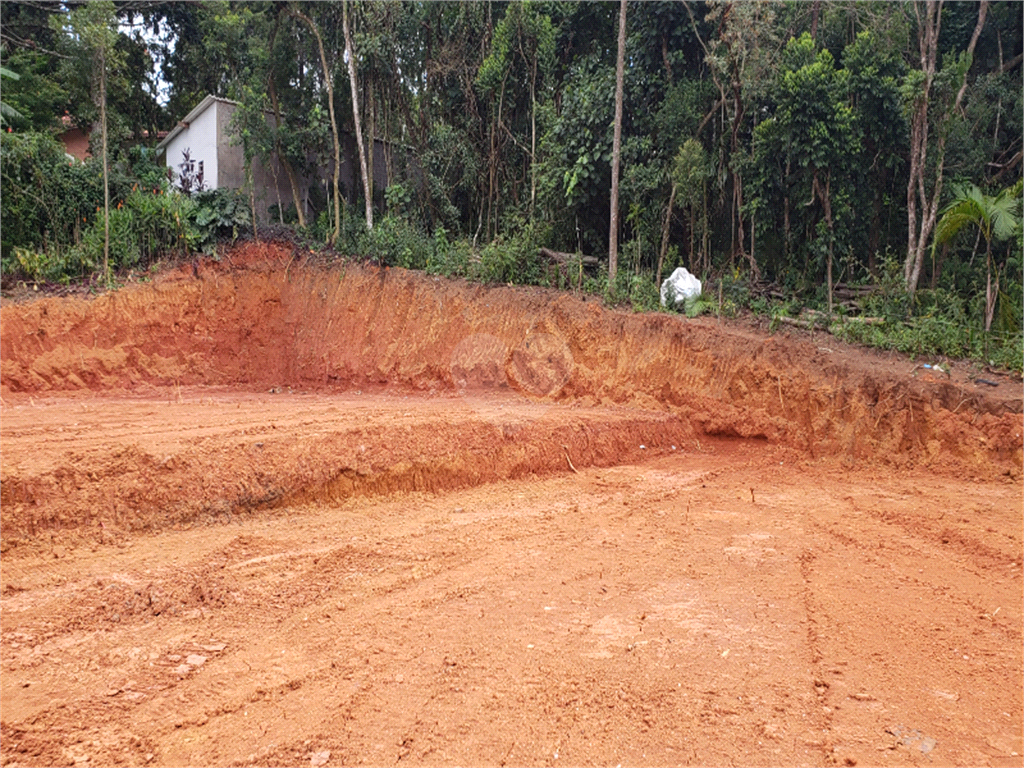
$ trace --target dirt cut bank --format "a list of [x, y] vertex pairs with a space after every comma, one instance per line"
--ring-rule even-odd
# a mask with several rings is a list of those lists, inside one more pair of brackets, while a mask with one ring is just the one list
[[913, 362], [839, 350], [781, 336], [763, 336], [669, 315], [631, 314], [604, 309], [598, 302], [545, 290], [485, 287], [406, 271], [346, 265], [328, 269], [297, 263], [293, 251], [282, 246], [248, 244], [220, 263], [209, 262], [89, 301], [50, 299], [2, 308], [2, 394], [84, 390], [134, 389], [146, 385], [246, 385], [261, 389], [287, 386], [309, 390], [394, 385], [435, 392], [509, 387], [535, 398], [589, 405], [626, 404], [676, 413], [702, 434], [764, 439], [790, 445], [815, 456], [834, 455], [848, 460], [941, 464], [950, 459], [979, 471], [1006, 471], [1023, 463], [1020, 386], [1005, 382], [996, 393], [981, 392], [972, 383], [912, 377]]

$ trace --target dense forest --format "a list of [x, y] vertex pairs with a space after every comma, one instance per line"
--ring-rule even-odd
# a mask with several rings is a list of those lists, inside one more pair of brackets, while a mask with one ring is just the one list
[[[290, 176], [334, 164], [341, 134], [385, 142], [389, 185], [374, 190], [373, 153], [363, 150], [356, 185], [324, 184], [305, 206], [285, 201], [275, 210], [275, 229], [320, 250], [482, 280], [582, 287], [647, 310], [657, 308], [659, 279], [681, 265], [704, 279], [706, 295], [687, 303], [686, 312], [752, 310], [778, 319], [814, 306], [848, 338], [915, 353], [973, 357], [1021, 370], [1022, 283], [1021, 203], [1024, 18], [1020, 2], [720, 2], [180, 2], [2, 2], [2, 263], [5, 279], [58, 280], [144, 268], [170, 251], [213, 250], [221, 239], [253, 234], [246, 190], [176, 193], [154, 148], [159, 137], [209, 94], [240, 102], [231, 126], [248, 162], [276, 154]], [[58, 135], [74, 125], [90, 136], [92, 158], [82, 163], [66, 156]], [[854, 314], [880, 322], [849, 322]]]

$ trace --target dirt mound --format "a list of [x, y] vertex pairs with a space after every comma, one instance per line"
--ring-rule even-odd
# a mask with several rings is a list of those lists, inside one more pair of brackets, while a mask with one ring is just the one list
[[912, 378], [912, 363], [817, 347], [811, 341], [759, 335], [668, 315], [639, 315], [607, 310], [596, 301], [539, 289], [488, 287], [399, 270], [350, 265], [325, 268], [302, 262], [290, 247], [247, 244], [219, 263], [205, 262], [92, 300], [50, 299], [3, 307], [0, 349], [3, 396], [74, 390], [144, 390], [150, 386], [231, 385], [255, 388], [349, 389], [388, 385], [428, 392], [507, 389], [546, 401], [592, 405], [620, 404], [674, 412], [704, 435], [761, 439], [791, 445], [813, 456], [839, 456], [849, 462], [880, 460], [898, 465], [955, 463], [982, 470], [1014, 471], [1023, 462], [1020, 388], [1003, 384], [1009, 395], [980, 393], [970, 384]]

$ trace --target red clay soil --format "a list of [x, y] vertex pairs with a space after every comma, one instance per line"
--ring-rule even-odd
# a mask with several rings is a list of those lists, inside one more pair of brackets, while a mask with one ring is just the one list
[[616, 312], [566, 294], [531, 289], [489, 288], [397, 270], [309, 264], [288, 247], [246, 245], [219, 263], [206, 262], [92, 299], [44, 299], [0, 308], [0, 764], [7, 765], [617, 765], [1021, 765], [1024, 760], [1022, 409], [1020, 383], [975, 386], [960, 367], [935, 381], [904, 358], [850, 349], [828, 336], [769, 336], [707, 320]]

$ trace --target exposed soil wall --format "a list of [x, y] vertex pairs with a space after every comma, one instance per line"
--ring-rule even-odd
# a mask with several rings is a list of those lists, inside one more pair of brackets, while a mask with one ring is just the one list
[[894, 363], [819, 347], [809, 341], [758, 335], [670, 315], [624, 313], [563, 293], [534, 289], [488, 287], [400, 270], [349, 265], [327, 268], [304, 264], [288, 246], [243, 245], [221, 263], [207, 262], [90, 300], [46, 299], [2, 308], [0, 348], [2, 394], [83, 390], [134, 389], [151, 385], [240, 385], [261, 388], [288, 386], [309, 390], [389, 385], [427, 391], [506, 387], [537, 398], [586, 404], [614, 403], [674, 411], [702, 434], [762, 439], [789, 444], [814, 456], [835, 455], [848, 461], [879, 460], [896, 464], [953, 462], [983, 470], [1014, 471], [1023, 461], [1020, 391], [1000, 396], [979, 393], [974, 386], [910, 377], [911, 362]]
[[238, 393], [234, 388], [185, 388], [168, 399], [103, 397], [60, 399], [5, 409], [0, 474], [3, 542], [0, 551], [15, 545], [15, 540], [45, 536], [55, 531], [91, 531], [102, 539], [117, 531], [135, 531], [231, 520], [255, 511], [312, 503], [337, 504], [349, 498], [418, 491], [437, 493], [504, 480], [526, 478], [597, 466], [610, 466], [695, 447], [690, 423], [667, 412], [627, 408], [586, 408], [537, 405], [518, 397], [415, 397], [381, 393], [316, 395]]

